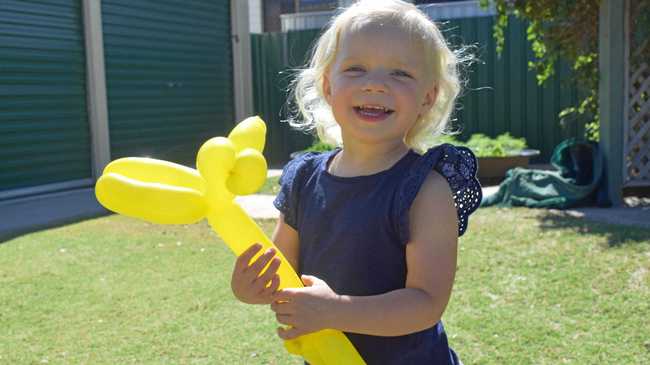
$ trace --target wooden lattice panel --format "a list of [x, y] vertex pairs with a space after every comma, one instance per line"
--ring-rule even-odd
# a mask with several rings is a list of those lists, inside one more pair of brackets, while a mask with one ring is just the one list
[[650, 74], [650, 66], [644, 62], [634, 69], [630, 68], [630, 75], [628, 92], [627, 113], [627, 121], [625, 151], [625, 180], [624, 185], [629, 186], [650, 186]]

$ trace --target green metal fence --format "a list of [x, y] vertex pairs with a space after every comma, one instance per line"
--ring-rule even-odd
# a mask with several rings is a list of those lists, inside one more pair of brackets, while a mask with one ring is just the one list
[[313, 137], [291, 129], [288, 124], [281, 122], [286, 116], [287, 108], [286, 102], [288, 86], [293, 75], [291, 70], [304, 64], [308, 55], [311, 44], [317, 37], [320, 31], [308, 30], [299, 32], [253, 34], [251, 41], [254, 99], [255, 113], [261, 116], [268, 125], [268, 139], [265, 154], [271, 165], [280, 165], [288, 160], [290, 153], [304, 148], [312, 143]]
[[90, 185], [91, 171], [91, 151], [86, 99], [86, 71], [81, 2], [74, 0], [51, 2], [35, 2], [4, 0], [0, 2], [0, 162], [0, 191], [73, 181]]
[[[477, 46], [475, 53], [481, 61], [472, 66], [465, 75], [468, 82], [462, 95], [458, 100], [454, 123], [454, 127], [462, 131], [461, 139], [469, 137], [472, 133], [482, 133], [492, 136], [507, 132], [514, 136], [526, 138], [530, 148], [539, 149], [542, 153], [534, 162], [548, 162], [554, 147], [566, 138], [583, 136], [585, 120], [577, 120], [561, 125], [557, 115], [562, 109], [575, 104], [578, 99], [578, 89], [570, 82], [571, 70], [566, 64], [556, 65], [556, 75], [542, 86], [538, 86], [534, 72], [528, 70], [528, 61], [534, 59], [526, 37], [526, 24], [512, 17], [506, 33], [506, 47], [499, 58], [496, 53], [496, 46], [492, 34], [494, 17], [477, 17], [438, 22], [440, 27], [449, 43], [456, 49], [462, 44], [473, 44]], [[269, 126], [269, 141], [266, 153], [271, 163], [276, 165], [286, 161], [290, 153], [310, 145], [312, 137], [293, 131], [282, 120], [286, 114], [286, 91], [292, 76], [291, 69], [304, 64], [312, 44], [321, 30], [307, 30], [283, 33], [252, 34], [252, 45], [254, 100], [255, 112], [263, 117]]]
[[102, 0], [102, 13], [111, 150], [111, 159], [129, 156], [148, 156], [194, 166], [197, 151], [203, 142], [212, 136], [228, 134], [234, 120], [230, 15], [230, 6], [228, 1], [157, 2], [153, 1]]

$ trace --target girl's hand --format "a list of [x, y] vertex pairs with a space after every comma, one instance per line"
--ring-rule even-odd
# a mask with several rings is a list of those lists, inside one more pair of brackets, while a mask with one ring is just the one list
[[278, 328], [278, 334], [282, 339], [287, 340], [292, 339], [313, 332], [315, 332], [328, 327], [335, 315], [333, 312], [334, 305], [340, 300], [340, 296], [335, 293], [327, 284], [326, 282], [313, 276], [304, 275], [300, 276], [306, 288], [302, 288], [284, 289], [277, 292], [273, 295], [273, 301], [270, 308], [276, 313], [276, 318], [279, 323], [291, 327], [287, 328]]
[[[250, 263], [251, 259], [259, 252], [262, 247], [260, 244], [254, 244], [240, 255], [236, 261], [231, 280], [231, 288], [236, 298], [245, 303], [250, 304], [270, 304], [272, 301], [272, 296], [279, 287], [280, 281], [277, 271], [281, 262], [279, 258], [273, 258], [276, 252], [274, 249], [269, 249], [254, 262]], [[269, 265], [266, 271], [262, 275], [262, 270], [268, 265]]]

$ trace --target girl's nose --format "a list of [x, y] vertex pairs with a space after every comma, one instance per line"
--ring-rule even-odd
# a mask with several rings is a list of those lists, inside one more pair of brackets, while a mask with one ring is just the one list
[[365, 92], [374, 92], [383, 93], [387, 91], [386, 83], [382, 75], [378, 75], [373, 73], [369, 73], [365, 79], [361, 89]]

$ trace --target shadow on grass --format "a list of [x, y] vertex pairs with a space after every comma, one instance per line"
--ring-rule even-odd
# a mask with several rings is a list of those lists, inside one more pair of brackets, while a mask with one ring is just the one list
[[103, 212], [98, 212], [85, 214], [77, 216], [54, 219], [46, 222], [42, 222], [24, 227], [5, 229], [0, 229], [0, 245], [17, 238], [44, 230], [57, 228], [68, 225], [115, 214], [111, 212], [105, 211]]
[[540, 220], [540, 228], [543, 230], [568, 229], [581, 233], [596, 235], [606, 237], [609, 247], [615, 247], [629, 244], [650, 243], [650, 230], [643, 228], [632, 226], [598, 222], [575, 217], [564, 211], [546, 211], [537, 218]]

